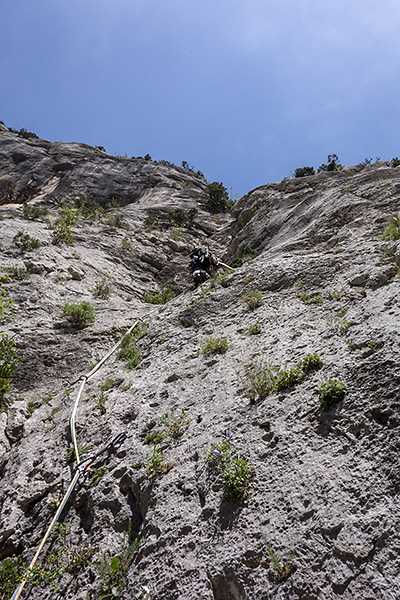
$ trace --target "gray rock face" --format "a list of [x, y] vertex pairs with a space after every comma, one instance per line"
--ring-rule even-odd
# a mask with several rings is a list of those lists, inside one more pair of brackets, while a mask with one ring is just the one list
[[[49, 216], [25, 221], [21, 210], [5, 204], [0, 222], [4, 270], [14, 275], [6, 287], [14, 299], [16, 317], [2, 325], [2, 332], [13, 337], [25, 358], [13, 379], [8, 412], [0, 414], [1, 485], [0, 559], [18, 554], [30, 561], [72, 476], [69, 418], [82, 376], [107, 353], [124, 331], [140, 317], [149, 328], [137, 342], [142, 361], [130, 371], [116, 352], [86, 384], [76, 419], [80, 453], [100, 450], [123, 431], [126, 441], [96, 458], [87, 477], [81, 480], [61, 517], [69, 527], [65, 543], [71, 548], [93, 548], [92, 564], [116, 554], [125, 531], [141, 541], [120, 592], [121, 599], [134, 598], [141, 585], [150, 587], [152, 600], [366, 599], [397, 599], [400, 593], [399, 428], [399, 309], [398, 242], [384, 242], [379, 238], [388, 220], [399, 212], [400, 170], [380, 164], [262, 186], [240, 200], [229, 215], [210, 215], [201, 198], [201, 186], [167, 187], [178, 171], [162, 166], [163, 185], [144, 186], [142, 169], [155, 165], [137, 162], [137, 174], [119, 176], [125, 161], [79, 145], [24, 142], [5, 132], [0, 147], [1, 178], [10, 177], [19, 189], [32, 173], [37, 173], [36, 197], [52, 208]], [[57, 217], [53, 191], [45, 191], [54, 160], [60, 166], [53, 174], [69, 195], [90, 193], [107, 163], [116, 172], [102, 198], [119, 197], [124, 205], [96, 220], [79, 219], [72, 227], [75, 246], [53, 246], [51, 225]], [[242, 256], [248, 246], [259, 254], [225, 277], [194, 290], [185, 264], [191, 247], [206, 244], [226, 259]], [[225, 499], [223, 474], [206, 458], [213, 446], [228, 441], [240, 451], [254, 471], [243, 501]], [[321, 369], [307, 374], [296, 385], [259, 397], [249, 394], [250, 370], [271, 365], [288, 370], [314, 352], [324, 361]], [[104, 585], [96, 567], [86, 564], [60, 578], [58, 596], [74, 600], [98, 598]], [[179, 417], [186, 416], [177, 436], [162, 439], [156, 449], [163, 451], [165, 470], [159, 475], [150, 472], [154, 448], [145, 437], [163, 428], [162, 415]], [[148, 229], [146, 216], [164, 214], [175, 208], [199, 210], [193, 222], [181, 227]], [[79, 330], [59, 316], [63, 303], [91, 302], [96, 312], [95, 322]], [[344, 399], [325, 410], [319, 405], [318, 390], [330, 378], [347, 385]], [[165, 306], [144, 303], [142, 295], [159, 291], [169, 282], [179, 286], [183, 294]], [[22, 253], [12, 240], [19, 230], [43, 241], [43, 246]], [[208, 355], [200, 352], [210, 337], [229, 340], [227, 352]], [[283, 565], [295, 550], [289, 577], [280, 577], [262, 536]], [[29, 590], [31, 600], [55, 597], [50, 585], [44, 583]], [[251, 309], [243, 296], [257, 292], [262, 299]], [[26, 156], [10, 163], [10, 143], [14, 154]], [[90, 161], [94, 179], [84, 175]], [[77, 157], [78, 150], [89, 155], [89, 161]], [[101, 283], [108, 294], [95, 295]]]
[[[188, 170], [180, 167], [172, 168], [141, 158], [125, 158], [112, 156], [103, 151], [85, 144], [73, 143], [53, 143], [43, 140], [30, 139], [26, 140], [14, 134], [0, 130], [0, 149], [1, 179], [4, 183], [0, 188], [0, 204], [6, 204], [10, 202], [21, 203], [25, 200], [39, 202], [44, 200], [64, 202], [81, 196], [104, 205], [111, 202], [116, 202], [121, 205], [130, 204], [140, 200], [146, 204], [146, 197], [150, 197], [153, 204], [152, 191], [170, 189], [168, 200], [170, 207], [181, 202], [174, 200], [174, 192], [191, 189], [193, 194], [196, 190], [199, 195], [206, 185], [204, 177], [196, 177]], [[10, 184], [6, 189], [5, 183]]]

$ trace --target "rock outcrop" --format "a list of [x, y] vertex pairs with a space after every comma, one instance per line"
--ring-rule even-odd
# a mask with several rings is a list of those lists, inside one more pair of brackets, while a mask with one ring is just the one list
[[[0, 169], [2, 269], [12, 277], [3, 286], [13, 298], [15, 317], [3, 323], [1, 331], [14, 339], [24, 359], [13, 378], [7, 411], [0, 413], [1, 491], [0, 530], [0, 569], [14, 555], [29, 563], [75, 470], [68, 422], [81, 378], [99, 361], [138, 318], [144, 323], [135, 343], [142, 359], [131, 371], [117, 351], [86, 385], [77, 416], [77, 435], [82, 455], [105, 448], [120, 432], [127, 434], [123, 443], [99, 456], [64, 508], [61, 521], [67, 530], [44, 549], [66, 567], [58, 573], [41, 557], [47, 576], [21, 594], [32, 599], [134, 598], [142, 585], [150, 587], [152, 600], [395, 599], [400, 595], [399, 412], [400, 242], [380, 239], [387, 222], [399, 213], [400, 169], [381, 163], [265, 185], [244, 196], [228, 214], [212, 215], [204, 199], [205, 180], [194, 173], [140, 159], [120, 159], [88, 146], [21, 139], [4, 130], [0, 134]], [[186, 265], [192, 246], [209, 245], [223, 260], [249, 258], [233, 271], [194, 290]], [[248, 471], [243, 495], [226, 498], [226, 482], [211, 458], [214, 447], [235, 449]], [[54, 224], [63, 205], [74, 207], [74, 200], [106, 208], [79, 217], [71, 226], [74, 245], [53, 244]], [[261, 390], [257, 374], [291, 372], [306, 356], [318, 354], [323, 367], [296, 376], [289, 387]], [[59, 316], [64, 303], [90, 302], [97, 320], [79, 330]], [[347, 393], [327, 409], [320, 405], [319, 388], [331, 379], [345, 385]], [[144, 302], [170, 284], [183, 293], [164, 306]], [[38, 248], [24, 249], [16, 243], [18, 231], [42, 242]], [[126, 556], [128, 539], [141, 541], [132, 561]], [[204, 351], [209, 340], [222, 342], [220, 353]], [[48, 208], [48, 214], [30, 213], [28, 208]], [[73, 569], [68, 561], [72, 554], [79, 559]], [[153, 437], [162, 430], [164, 439]]]

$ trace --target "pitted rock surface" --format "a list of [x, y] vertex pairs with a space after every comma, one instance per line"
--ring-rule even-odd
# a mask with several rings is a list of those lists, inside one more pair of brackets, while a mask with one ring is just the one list
[[[265, 600], [396, 599], [400, 596], [399, 334], [399, 242], [383, 242], [380, 236], [389, 219], [399, 214], [400, 170], [383, 163], [262, 186], [243, 197], [228, 214], [212, 215], [203, 200], [205, 180], [184, 171], [140, 159], [120, 159], [85, 145], [23, 140], [3, 129], [0, 133], [0, 177], [16, 186], [1, 208], [2, 270], [15, 275], [5, 286], [14, 299], [15, 316], [0, 328], [15, 340], [24, 358], [13, 379], [8, 411], [0, 414], [1, 473], [0, 559], [16, 555], [30, 561], [70, 480], [75, 466], [65, 459], [70, 448], [69, 417], [83, 375], [110, 350], [122, 333], [140, 317], [149, 329], [137, 343], [143, 361], [129, 372], [115, 353], [86, 385], [77, 416], [78, 444], [100, 450], [122, 431], [128, 436], [120, 447], [99, 457], [91, 469], [107, 468], [97, 485], [89, 486], [90, 476], [79, 484], [62, 515], [70, 546], [90, 544], [99, 554], [117, 546], [124, 531], [142, 541], [128, 573], [121, 599], [134, 598], [142, 584], [150, 587], [152, 600]], [[294, 387], [252, 402], [246, 390], [246, 368], [254, 363], [291, 369], [307, 354], [317, 352], [324, 366]], [[213, 444], [227, 437], [246, 454], [254, 472], [246, 498], [240, 503], [224, 500], [222, 476], [209, 466], [206, 456]], [[214, 284], [207, 282], [194, 291], [186, 266], [191, 248], [206, 244], [226, 261], [242, 255], [249, 246], [259, 254]], [[80, 219], [72, 228], [75, 246], [51, 244], [52, 225], [62, 204], [72, 205], [76, 195], [105, 204], [113, 198], [120, 204], [100, 220]], [[57, 597], [79, 600], [99, 598], [101, 583], [95, 567], [89, 566], [76, 573], [63, 575], [57, 592], [44, 585], [25, 589], [22, 597], [40, 600]], [[144, 440], [165, 413], [179, 415], [183, 408], [190, 420], [179, 438], [161, 443], [170, 470], [153, 478], [146, 467], [153, 450]], [[78, 331], [59, 316], [63, 303], [89, 301], [97, 312], [96, 322]], [[177, 208], [198, 210], [191, 224], [164, 229], [146, 227], [146, 216], [167, 213]], [[328, 410], [319, 407], [318, 388], [329, 377], [347, 384], [345, 399]], [[168, 283], [177, 284], [183, 294], [165, 306], [144, 303], [143, 294], [159, 291]], [[292, 575], [281, 582], [268, 555], [263, 536], [282, 562], [295, 550]], [[209, 337], [229, 337], [227, 353], [204, 356], [200, 350]], [[42, 247], [22, 253], [13, 242], [18, 230], [41, 240]], [[34, 206], [47, 206], [51, 213], [37, 220], [23, 219], [22, 200]], [[251, 290], [262, 292], [262, 305], [248, 310], [242, 296]], [[112, 287], [109, 299], [96, 297], [93, 290], [105, 277]], [[106, 379], [113, 380], [102, 411], [95, 399]], [[301, 295], [324, 298], [321, 305], [303, 303]], [[256, 336], [247, 333], [257, 323], [261, 331]], [[114, 216], [112, 227], [105, 219]]]

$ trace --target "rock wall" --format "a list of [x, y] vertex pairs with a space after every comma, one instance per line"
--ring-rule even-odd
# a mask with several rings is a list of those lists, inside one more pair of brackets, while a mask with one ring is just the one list
[[[361, 599], [396, 599], [400, 592], [399, 483], [399, 281], [400, 243], [379, 238], [388, 221], [399, 212], [400, 171], [382, 163], [263, 186], [241, 198], [230, 215], [210, 215], [201, 194], [206, 182], [188, 173], [139, 159], [117, 159], [86, 146], [22, 140], [5, 131], [0, 138], [0, 179], [13, 180], [13, 195], [3, 202], [1, 227], [2, 269], [14, 275], [5, 286], [15, 300], [15, 318], [4, 323], [1, 331], [13, 337], [25, 359], [13, 378], [9, 409], [0, 414], [1, 481], [0, 546], [1, 566], [12, 555], [30, 561], [74, 472], [68, 421], [79, 386], [77, 379], [99, 360], [139, 317], [148, 330], [137, 342], [142, 361], [130, 371], [116, 352], [86, 385], [77, 416], [77, 432], [81, 453], [98, 451], [123, 431], [127, 436], [122, 444], [98, 457], [62, 512], [62, 524], [68, 528], [62, 543], [82, 559], [76, 569], [64, 569], [59, 578], [25, 588], [21, 597], [81, 600], [117, 597], [133, 599], [143, 585], [150, 587], [152, 600]], [[229, 273], [194, 290], [186, 266], [189, 249], [205, 243], [226, 260], [255, 249], [259, 255]], [[122, 201], [98, 220], [79, 219], [72, 229], [75, 245], [52, 245], [52, 226], [62, 203], [70, 203], [77, 194], [105, 204], [112, 196]], [[308, 355], [317, 353], [324, 366], [299, 378], [295, 385], [259, 397], [251, 388], [249, 373], [265, 372], [269, 364], [287, 372]], [[239, 499], [225, 498], [223, 475], [209, 457], [212, 448], [234, 447], [251, 470], [247, 492]], [[97, 311], [95, 322], [79, 330], [59, 317], [63, 303], [89, 301]], [[177, 208], [198, 210], [194, 219], [181, 227], [149, 228], [146, 217], [168, 213]], [[330, 378], [346, 384], [345, 398], [328, 409], [321, 407], [317, 390]], [[49, 207], [49, 214], [30, 221], [23, 217], [20, 192], [37, 175], [29, 204]], [[167, 284], [176, 284], [184, 294], [163, 306], [143, 302], [144, 294], [159, 291]], [[19, 230], [44, 243], [38, 248], [22, 253], [13, 240]], [[140, 541], [139, 548], [122, 570], [127, 539]], [[204, 353], [209, 339], [226, 341], [221, 353]], [[105, 281], [112, 287], [107, 298], [95, 296], [96, 286]], [[155, 446], [145, 437], [158, 431], [170, 433]], [[103, 565], [108, 562], [114, 578], [106, 590]], [[61, 540], [46, 545], [47, 556], [53, 556]], [[145, 183], [146, 168], [158, 181], [154, 187]], [[162, 467], [153, 470], [158, 451], [162, 453]], [[251, 292], [256, 300], [252, 308], [245, 296]], [[81, 555], [90, 548], [93, 554], [88, 562]], [[286, 574], [278, 570], [290, 561]]]

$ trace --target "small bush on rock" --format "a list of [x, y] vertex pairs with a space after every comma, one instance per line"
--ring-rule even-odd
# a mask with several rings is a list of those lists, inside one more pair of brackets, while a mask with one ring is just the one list
[[23, 266], [14, 266], [9, 268], [8, 270], [8, 274], [11, 280], [21, 280], [29, 278], [31, 274], [27, 269], [25, 265]]
[[74, 245], [75, 241], [72, 233], [71, 228], [76, 222], [78, 216], [77, 212], [67, 207], [64, 207], [60, 209], [58, 218], [55, 221], [52, 227], [53, 231], [52, 236], [52, 245], [60, 245], [64, 244], [69, 245]]
[[329, 408], [333, 405], [342, 401], [344, 397], [347, 390], [346, 385], [340, 381], [336, 381], [330, 378], [329, 378], [327, 382], [321, 384], [319, 391], [319, 397], [320, 403], [323, 408]]
[[22, 361], [22, 356], [18, 354], [18, 349], [15, 342], [5, 334], [2, 334], [0, 341], [0, 412], [6, 410], [8, 406], [6, 398], [6, 394], [9, 389], [12, 375], [18, 366]]
[[233, 203], [230, 203], [227, 188], [220, 182], [216, 182], [208, 183], [204, 191], [205, 196], [208, 204], [211, 209], [214, 213], [218, 213], [227, 212]]
[[27, 252], [40, 247], [42, 243], [39, 239], [29, 236], [29, 234], [20, 231], [14, 236], [13, 240], [15, 244], [20, 250], [22, 252]]
[[300, 292], [296, 292], [296, 297], [303, 302], [303, 303], [308, 305], [313, 304], [319, 305], [323, 304], [323, 300], [322, 296], [318, 295], [314, 296], [311, 296], [305, 293]]
[[167, 284], [161, 292], [156, 292], [152, 294], [145, 293], [143, 297], [143, 301], [148, 303], [155, 304], [165, 304], [171, 300], [175, 297], [180, 293], [180, 287], [174, 284]]
[[93, 293], [94, 296], [103, 299], [109, 299], [109, 298], [111, 294], [112, 287], [108, 276], [105, 276], [101, 281], [96, 284]]
[[226, 353], [230, 346], [229, 340], [227, 336], [219, 338], [213, 337], [209, 337], [206, 341], [202, 347], [201, 352], [204, 356], [209, 356], [215, 354], [222, 354]]
[[61, 319], [62, 318], [66, 317], [69, 321], [71, 325], [78, 328], [82, 328], [87, 326], [92, 323], [96, 321], [96, 313], [92, 305], [88, 301], [84, 301], [77, 304], [69, 303], [65, 303], [60, 314]]
[[228, 265], [232, 267], [233, 268], [238, 268], [244, 264], [246, 262], [248, 262], [254, 259], [258, 256], [258, 251], [255, 249], [248, 246], [246, 246], [241, 257], [234, 258], [228, 261]]
[[9, 294], [8, 290], [4, 289], [3, 285], [9, 281], [10, 281], [10, 276], [6, 274], [3, 274], [0, 267], [0, 322], [4, 321], [8, 317], [12, 316], [11, 310], [13, 306], [14, 302], [12, 298]]
[[225, 498], [240, 501], [247, 495], [251, 479], [254, 474], [254, 468], [249, 465], [247, 457], [236, 449], [229, 437], [220, 444], [213, 444], [210, 451], [208, 452], [207, 457], [210, 463], [216, 466], [222, 471], [223, 477], [223, 491]]
[[110, 600], [116, 598], [120, 598], [123, 590], [126, 584], [127, 573], [139, 548], [139, 540], [137, 539], [131, 544], [129, 540], [130, 535], [130, 531], [119, 536], [119, 546], [112, 552], [109, 550], [105, 551], [101, 551], [99, 559], [94, 565], [101, 578], [101, 590], [99, 600]]
[[82, 196], [75, 198], [74, 203], [75, 211], [78, 216], [86, 220], [90, 221], [97, 220], [101, 218], [105, 211], [103, 207], [96, 201], [87, 199]]
[[130, 226], [120, 213], [115, 213], [108, 215], [105, 219], [107, 224], [111, 227], [112, 227], [125, 230], [130, 230], [131, 228]]
[[9, 558], [6, 558], [0, 562], [0, 600], [9, 600], [13, 594], [14, 591], [22, 580], [23, 574], [23, 568], [21, 562], [21, 557], [13, 557]]
[[151, 475], [157, 476], [162, 475], [168, 472], [172, 468], [172, 464], [169, 462], [165, 462], [164, 456], [162, 451], [156, 442], [153, 448], [153, 453], [151, 458], [147, 461], [146, 466], [147, 471]]
[[313, 167], [305, 166], [307, 167], [300, 168], [296, 168], [294, 172], [294, 177], [297, 178], [313, 175], [315, 174], [315, 171]]
[[267, 397], [270, 393], [275, 392], [284, 391], [298, 384], [305, 378], [306, 374], [319, 370], [324, 365], [317, 353], [306, 355], [296, 366], [288, 370], [284, 370], [272, 365], [261, 366], [257, 365], [251, 365], [245, 368], [245, 384], [249, 398], [251, 403], [254, 403], [257, 398], [261, 400]]
[[390, 220], [386, 226], [382, 235], [382, 239], [386, 241], [394, 241], [400, 239], [400, 214], [399, 216], [395, 216]]
[[94, 397], [93, 395], [93, 400], [99, 410], [101, 415], [105, 414], [106, 410], [105, 405], [108, 399], [108, 394], [107, 394], [103, 391], [99, 391]]
[[140, 350], [136, 347], [135, 342], [137, 338], [133, 332], [124, 337], [122, 341], [120, 349], [118, 353], [118, 358], [124, 359], [127, 370], [133, 370], [141, 361], [141, 355]]
[[158, 424], [162, 429], [149, 433], [145, 438], [144, 443], [147, 444], [152, 443], [157, 444], [168, 438], [178, 439], [183, 435], [185, 427], [190, 423], [190, 418], [187, 417], [187, 410], [182, 409], [180, 415], [176, 416], [172, 414], [166, 413], [162, 416]]
[[246, 335], [257, 335], [261, 333], [261, 326], [257, 321], [256, 323], [251, 325], [245, 332]]
[[[50, 587], [53, 592], [58, 590], [60, 582], [65, 574], [75, 574], [90, 564], [95, 549], [89, 545], [69, 546], [66, 542], [66, 537], [69, 527], [59, 523], [52, 534], [54, 540], [52, 545], [53, 551], [48, 551], [41, 563], [35, 565], [29, 573], [25, 562], [21, 565], [19, 560], [16, 560], [11, 572], [8, 564], [8, 573], [10, 577], [10, 588], [12, 581], [13, 588], [12, 592], [24, 578], [31, 589], [38, 586], [45, 587]], [[0, 586], [0, 598], [5, 600], [11, 597], [1, 595], [4, 589], [8, 590], [8, 585], [4, 588]]]
[[339, 157], [335, 154], [331, 154], [333, 155], [328, 155], [328, 163], [326, 164], [322, 164], [318, 169], [318, 173], [321, 172], [335, 172], [343, 170], [343, 166], [339, 161]]
[[273, 565], [280, 582], [284, 581], [290, 576], [293, 571], [293, 558], [296, 550], [293, 550], [288, 560], [283, 562], [279, 560], [276, 554], [269, 544], [264, 534], [262, 534], [263, 539], [266, 546], [268, 555]]
[[249, 310], [254, 310], [260, 306], [262, 305], [262, 295], [260, 291], [250, 291], [246, 293], [241, 297], [241, 303]]
[[22, 215], [24, 219], [29, 220], [34, 220], [39, 219], [47, 215], [49, 212], [47, 208], [34, 205], [30, 205], [24, 202]]
[[89, 488], [97, 486], [103, 478], [107, 472], [109, 470], [104, 466], [103, 466], [96, 469], [92, 472], [88, 483], [87, 486]]

